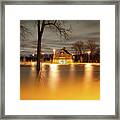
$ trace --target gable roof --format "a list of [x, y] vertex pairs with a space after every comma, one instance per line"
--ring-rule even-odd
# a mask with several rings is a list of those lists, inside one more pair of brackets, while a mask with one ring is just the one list
[[62, 50], [64, 51], [68, 54], [71, 54], [65, 49]]
[[59, 53], [63, 51], [67, 54], [72, 54], [68, 52], [68, 49], [67, 51], [65, 47], [61, 49], [57, 52]]

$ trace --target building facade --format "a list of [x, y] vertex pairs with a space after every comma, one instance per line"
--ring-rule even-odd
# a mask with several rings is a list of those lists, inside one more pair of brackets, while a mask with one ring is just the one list
[[53, 59], [53, 63], [60, 64], [68, 64], [73, 62], [72, 58], [72, 54], [71, 54], [67, 51], [65, 47], [61, 49], [54, 52]]

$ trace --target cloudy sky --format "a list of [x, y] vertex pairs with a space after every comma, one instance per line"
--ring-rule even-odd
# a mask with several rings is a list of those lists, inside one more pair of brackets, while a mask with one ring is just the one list
[[[100, 44], [100, 21], [98, 20], [71, 20], [67, 21], [69, 20], [65, 21], [65, 27], [68, 28], [71, 26], [71, 31], [72, 31], [70, 35], [70, 39], [68, 40], [66, 40], [60, 37], [61, 36], [54, 31], [51, 31], [47, 26], [44, 30], [44, 33], [42, 39], [42, 52], [47, 53], [53, 53], [53, 49], [61, 49], [62, 47], [66, 47], [67, 50], [71, 53], [74, 51], [71, 48], [73, 43], [75, 43], [77, 41], [82, 41], [84, 42], [90, 39], [95, 40], [97, 44]], [[22, 36], [23, 31], [21, 31], [20, 43], [20, 54], [23, 55], [27, 55], [31, 54], [36, 53], [37, 43], [37, 26], [36, 21], [32, 21], [28, 20], [24, 21], [22, 19], [21, 24], [22, 24], [26, 27], [29, 32], [24, 33], [25, 38], [23, 38], [23, 34]]]

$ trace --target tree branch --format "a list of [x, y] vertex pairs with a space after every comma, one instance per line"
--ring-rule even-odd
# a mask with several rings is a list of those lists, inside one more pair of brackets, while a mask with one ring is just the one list
[[46, 21], [45, 26], [49, 26], [49, 28], [53, 30], [56, 29], [56, 32], [57, 30], [60, 34], [62, 38], [63, 36], [65, 39], [69, 39], [70, 36], [68, 35], [71, 31], [71, 28], [70, 30], [71, 26], [69, 29], [66, 29], [64, 25], [63, 27], [63, 24], [59, 21], [56, 20], [52, 21]]

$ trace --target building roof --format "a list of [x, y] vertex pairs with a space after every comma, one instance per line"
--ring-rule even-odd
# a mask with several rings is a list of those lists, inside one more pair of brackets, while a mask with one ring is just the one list
[[65, 49], [67, 48], [64, 47], [57, 52], [60, 53], [64, 51], [66, 54], [72, 54], [68, 52], [69, 51]]

